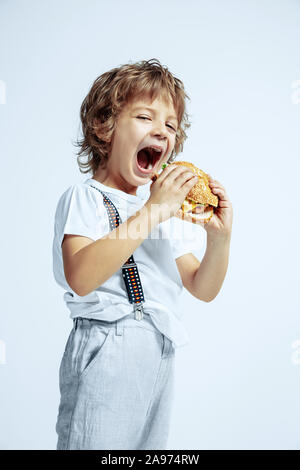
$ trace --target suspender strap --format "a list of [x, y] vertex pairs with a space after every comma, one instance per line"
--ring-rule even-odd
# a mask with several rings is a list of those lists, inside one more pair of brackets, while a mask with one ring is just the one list
[[[134, 258], [132, 254], [122, 266], [122, 274], [123, 278], [126, 288], [129, 301], [134, 306], [135, 320], [142, 320], [144, 312], [143, 310], [144, 296], [139, 274], [137, 266], [134, 260]], [[107, 211], [111, 230], [119, 226], [121, 219], [117, 209], [115, 206], [105, 193], [98, 188], [91, 184], [89, 185], [103, 194], [103, 203]]]

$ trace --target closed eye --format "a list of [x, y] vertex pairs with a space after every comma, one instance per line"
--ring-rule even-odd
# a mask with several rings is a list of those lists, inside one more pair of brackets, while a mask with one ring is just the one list
[[[139, 116], [136, 118], [143, 119], [149, 119], [150, 121], [150, 118], [143, 116]], [[175, 133], [176, 131], [172, 126], [168, 125], [166, 126], [170, 127]]]

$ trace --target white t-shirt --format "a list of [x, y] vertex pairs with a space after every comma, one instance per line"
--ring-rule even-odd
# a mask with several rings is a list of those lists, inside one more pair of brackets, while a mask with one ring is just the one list
[[[53, 271], [56, 282], [66, 291], [63, 297], [70, 312], [70, 318], [80, 317], [114, 321], [132, 312], [134, 307], [129, 302], [121, 268], [105, 282], [92, 292], [84, 296], [77, 295], [68, 284], [65, 278], [63, 264], [61, 244], [65, 234], [81, 235], [96, 240], [101, 238], [110, 232], [109, 220], [101, 192], [89, 185], [94, 185], [106, 194], [118, 210], [121, 219], [120, 223], [124, 222], [142, 207], [149, 197], [150, 193], [143, 195], [131, 195], [117, 189], [109, 187], [92, 178], [88, 178], [84, 181], [69, 187], [59, 198], [55, 214], [53, 248]], [[189, 341], [189, 337], [180, 319], [181, 313], [177, 310], [178, 298], [183, 288], [182, 281], [176, 263], [176, 258], [199, 247], [200, 242], [189, 229], [190, 223], [174, 217], [155, 226], [148, 236], [132, 254], [137, 265], [145, 300], [143, 305], [144, 311], [150, 315], [153, 322], [158, 329], [173, 342], [175, 348], [186, 345]]]

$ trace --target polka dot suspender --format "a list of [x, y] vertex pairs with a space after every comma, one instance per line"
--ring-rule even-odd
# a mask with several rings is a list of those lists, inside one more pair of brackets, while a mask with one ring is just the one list
[[[142, 287], [137, 266], [134, 259], [132, 254], [122, 266], [122, 274], [125, 284], [129, 301], [134, 306], [135, 320], [142, 320], [144, 311], [143, 310], [144, 296]], [[119, 226], [120, 221], [122, 222], [117, 209], [109, 198], [98, 188], [92, 185], [89, 185], [97, 190], [101, 192], [103, 196], [103, 202], [108, 214], [109, 222], [111, 230]]]

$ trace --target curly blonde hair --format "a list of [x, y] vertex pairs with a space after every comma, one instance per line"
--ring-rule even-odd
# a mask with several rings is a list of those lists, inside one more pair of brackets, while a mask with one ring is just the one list
[[[79, 167], [81, 173], [91, 172], [95, 174], [99, 166], [106, 165], [111, 149], [111, 142], [117, 118], [125, 105], [134, 99], [150, 97], [151, 101], [160, 95], [165, 101], [172, 100], [178, 119], [179, 126], [177, 130], [174, 149], [167, 162], [172, 163], [177, 155], [183, 150], [183, 144], [187, 137], [185, 130], [190, 127], [189, 116], [186, 110], [185, 98], [190, 99], [185, 92], [183, 82], [172, 74], [167, 67], [163, 67], [157, 58], [133, 63], [128, 63], [104, 73], [95, 80], [90, 90], [81, 105], [80, 112], [83, 133], [83, 137], [74, 144], [81, 148], [76, 154]], [[81, 162], [82, 156], [88, 156], [87, 161]]]

